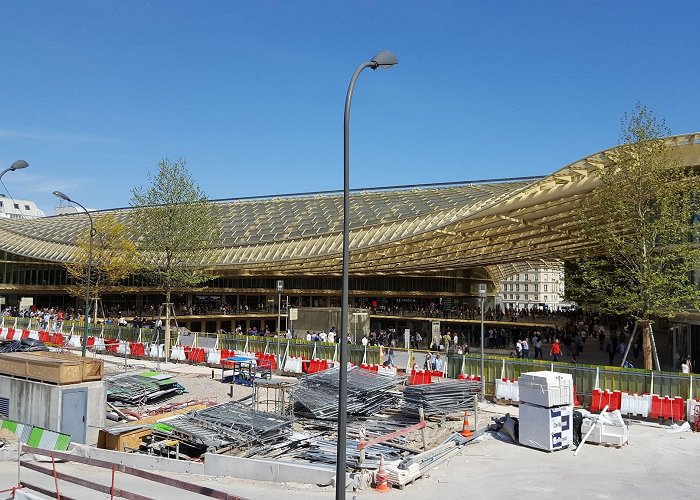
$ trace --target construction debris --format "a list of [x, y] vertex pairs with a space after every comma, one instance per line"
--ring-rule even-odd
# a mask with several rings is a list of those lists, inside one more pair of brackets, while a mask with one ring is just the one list
[[107, 401], [112, 402], [119, 402], [125, 405], [136, 406], [155, 403], [186, 392], [185, 388], [181, 385], [170, 375], [152, 371], [142, 373], [138, 375], [128, 374], [121, 374], [106, 378], [105, 382], [107, 393]]
[[48, 347], [41, 341], [27, 337], [20, 340], [16, 340], [0, 341], [0, 353], [23, 352], [30, 352], [49, 351]]
[[263, 412], [259, 412], [238, 402], [228, 402], [161, 421], [155, 431], [170, 439], [175, 438], [195, 448], [200, 448], [203, 452], [209, 450], [216, 450], [226, 447], [233, 449], [248, 449], [252, 447], [267, 446], [277, 443], [291, 435], [293, 419]]
[[445, 414], [460, 412], [473, 409], [481, 387], [480, 382], [461, 380], [449, 380], [441, 383], [409, 386], [404, 389], [403, 409], [412, 415], [417, 415], [422, 407], [426, 415]]
[[[347, 413], [351, 415], [372, 415], [387, 407], [397, 407], [401, 394], [393, 389], [404, 380], [392, 375], [380, 374], [350, 366], [347, 373]], [[295, 413], [311, 416], [318, 419], [337, 419], [338, 407], [339, 366], [302, 377], [291, 391], [291, 397], [295, 404]]]

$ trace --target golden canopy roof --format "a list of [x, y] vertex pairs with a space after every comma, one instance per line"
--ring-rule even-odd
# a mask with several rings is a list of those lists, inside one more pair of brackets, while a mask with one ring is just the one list
[[[612, 148], [579, 160], [545, 177], [452, 184], [359, 190], [351, 192], [351, 274], [356, 275], [431, 275], [468, 270], [482, 270], [494, 281], [529, 268], [552, 266], [577, 256], [590, 245], [577, 231], [573, 210], [581, 198], [597, 185], [596, 171], [604, 167], [616, 150]], [[215, 201], [221, 215], [220, 238], [209, 253], [199, 264], [222, 274], [279, 275], [340, 275], [342, 255], [342, 192], [320, 193]], [[83, 213], [31, 219], [0, 219], [0, 249], [34, 260], [57, 262], [70, 261], [76, 249], [76, 241], [90, 223]], [[665, 139], [679, 152], [685, 166], [700, 166], [700, 134], [685, 134]], [[128, 223], [130, 208], [93, 212], [95, 218], [109, 212]]]

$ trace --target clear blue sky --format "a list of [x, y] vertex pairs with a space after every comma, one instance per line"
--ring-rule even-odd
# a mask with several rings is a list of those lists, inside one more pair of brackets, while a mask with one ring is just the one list
[[640, 100], [666, 121], [673, 133], [700, 131], [700, 68], [697, 55], [700, 2], [571, 1], [265, 1], [3, 0], [0, 6], [0, 163], [4, 168], [17, 158], [27, 159], [31, 168], [7, 174], [3, 179], [13, 197], [34, 199], [48, 214], [59, 201], [49, 194], [57, 188], [92, 209], [128, 206], [132, 187], [143, 184], [162, 157], [187, 158], [193, 176], [211, 199], [342, 188], [342, 124], [345, 93], [353, 69], [382, 49], [394, 50], [401, 62], [393, 70], [362, 73], [353, 101], [351, 176], [352, 187], [441, 182], [549, 173], [584, 156], [618, 143], [620, 117]]

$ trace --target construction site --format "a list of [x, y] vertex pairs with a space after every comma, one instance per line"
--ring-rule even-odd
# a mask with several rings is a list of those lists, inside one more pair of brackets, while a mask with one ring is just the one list
[[[59, 345], [41, 342], [47, 331], [1, 329], [0, 390], [3, 418], [0, 474], [4, 498], [278, 498], [283, 490], [292, 497], [330, 496], [335, 491], [338, 444], [339, 368], [336, 351], [314, 343], [311, 356], [292, 356], [293, 342], [284, 342], [280, 358], [270, 352], [275, 343], [247, 341], [237, 349], [206, 348], [177, 344], [169, 361], [147, 355], [150, 347], [108, 338], [93, 338], [85, 356], [70, 347], [80, 341], [78, 336]], [[700, 428], [700, 407], [691, 376], [680, 385], [658, 373], [649, 388], [637, 380], [638, 393], [624, 387], [622, 379], [609, 378], [597, 368], [592, 389], [584, 388], [581, 374], [565, 363], [530, 362], [521, 366], [509, 365], [492, 359], [482, 381], [475, 356], [448, 356], [444, 370], [418, 370], [419, 352], [396, 353], [408, 357], [404, 367], [371, 363], [383, 357], [366, 349], [347, 366], [346, 493], [348, 498], [393, 491], [421, 497], [446, 482], [471, 486], [470, 475], [483, 468], [486, 475], [523, 463], [558, 469], [568, 476], [586, 459], [623, 465], [628, 454], [635, 456], [668, 446], [676, 453], [694, 455]], [[674, 440], [630, 452], [640, 439]], [[505, 480], [501, 496], [517, 496], [518, 487]], [[688, 391], [687, 398], [661, 391]], [[451, 474], [469, 464], [463, 474]], [[688, 449], [674, 450], [679, 443]]]

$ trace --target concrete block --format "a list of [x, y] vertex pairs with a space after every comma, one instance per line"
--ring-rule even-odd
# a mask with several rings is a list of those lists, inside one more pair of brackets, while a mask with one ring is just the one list
[[204, 473], [208, 475], [237, 477], [243, 479], [278, 482], [292, 482], [308, 484], [330, 484], [332, 479], [335, 475], [335, 467], [286, 462], [276, 460], [258, 459], [253, 459], [206, 453], [204, 457]]
[[204, 474], [205, 465], [200, 462], [194, 462], [140, 454], [136, 454], [100, 449], [83, 445], [75, 445], [71, 452], [76, 455], [110, 462], [144, 470], [194, 474]]

